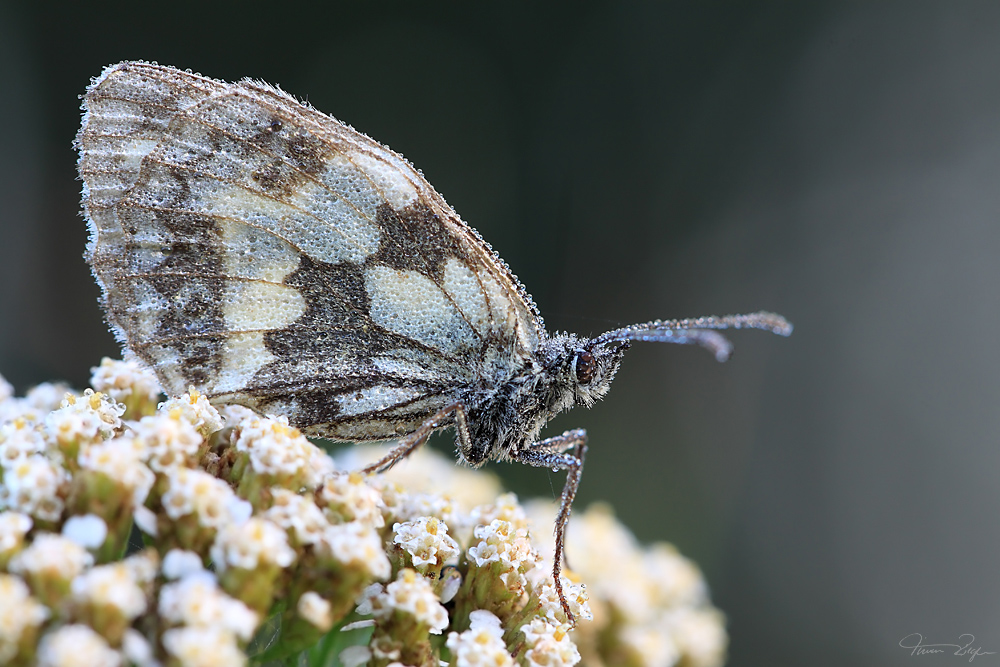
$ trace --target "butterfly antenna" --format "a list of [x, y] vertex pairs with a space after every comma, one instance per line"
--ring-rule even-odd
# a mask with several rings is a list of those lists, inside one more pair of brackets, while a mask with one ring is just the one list
[[699, 345], [711, 351], [718, 361], [727, 361], [732, 351], [732, 343], [716, 330], [749, 328], [769, 331], [778, 335], [789, 336], [794, 328], [784, 317], [773, 313], [761, 311], [756, 313], [718, 317], [714, 316], [671, 320], [658, 320], [629, 326], [604, 333], [594, 339], [594, 344], [598, 345], [629, 341], [644, 341]]

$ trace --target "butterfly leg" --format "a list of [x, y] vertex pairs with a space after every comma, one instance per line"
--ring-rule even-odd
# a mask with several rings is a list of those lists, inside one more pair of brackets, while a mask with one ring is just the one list
[[[585, 430], [578, 429], [565, 432], [561, 435], [531, 444], [527, 448], [512, 455], [514, 460], [528, 465], [568, 471], [561, 497], [561, 502], [555, 525], [555, 551], [553, 559], [553, 577], [555, 586], [561, 605], [571, 624], [575, 625], [576, 620], [569, 607], [563, 588], [561, 578], [562, 565], [565, 558], [565, 535], [572, 504], [578, 489], [587, 448], [586, 444], [587, 436]], [[566, 452], [572, 448], [572, 453]]]
[[461, 402], [455, 402], [438, 411], [413, 432], [401, 439], [398, 445], [391, 450], [387, 455], [362, 469], [362, 473], [368, 474], [384, 472], [409, 455], [425, 443], [432, 432], [443, 425], [444, 420], [454, 412], [459, 437], [468, 442], [469, 437], [465, 409]]

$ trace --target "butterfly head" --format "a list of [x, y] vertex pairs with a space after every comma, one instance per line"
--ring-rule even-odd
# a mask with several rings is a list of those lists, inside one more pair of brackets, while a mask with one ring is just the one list
[[591, 406], [606, 394], [618, 369], [625, 351], [629, 345], [628, 341], [617, 341], [613, 343], [603, 343], [569, 334], [558, 334], [554, 337], [545, 362], [545, 375], [554, 381], [556, 405], [551, 406], [557, 412], [575, 405]]
[[569, 335], [556, 337], [562, 343], [554, 365], [561, 367], [556, 374], [566, 394], [572, 392], [573, 403], [589, 407], [607, 393], [625, 351], [633, 341], [663, 342], [698, 345], [711, 351], [719, 362], [727, 360], [732, 351], [732, 344], [717, 330], [733, 328], [751, 328], [764, 330], [786, 336], [791, 333], [792, 327], [785, 319], [772, 313], [760, 312], [751, 314], [720, 317], [713, 316], [680, 320], [659, 320], [632, 325], [607, 332], [592, 339], [584, 339]]

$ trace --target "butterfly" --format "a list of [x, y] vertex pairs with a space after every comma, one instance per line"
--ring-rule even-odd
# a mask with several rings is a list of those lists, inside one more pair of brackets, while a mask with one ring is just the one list
[[386, 470], [422, 444], [436, 429], [454, 428], [459, 460], [474, 467], [498, 459], [568, 472], [555, 528], [554, 581], [562, 606], [572, 621], [561, 580], [565, 531], [587, 453], [586, 432], [578, 429], [540, 440], [541, 428], [555, 415], [578, 405], [589, 407], [606, 394], [630, 341], [653, 341], [702, 345], [724, 361], [732, 347], [717, 329], [757, 328], [788, 336], [793, 327], [781, 317], [770, 313], [647, 322], [616, 329], [593, 338], [546, 331], [537, 307], [511, 270], [407, 160], [379, 143], [272, 86], [248, 79], [231, 84], [158, 64], [126, 62], [107, 67], [83, 95], [83, 123], [76, 142], [90, 237], [86, 257], [100, 286], [106, 317], [126, 353], [152, 367], [168, 394], [178, 395], [192, 386], [214, 402], [241, 404], [263, 414], [284, 415], [307, 435], [346, 441], [398, 440], [397, 446], [365, 472]]

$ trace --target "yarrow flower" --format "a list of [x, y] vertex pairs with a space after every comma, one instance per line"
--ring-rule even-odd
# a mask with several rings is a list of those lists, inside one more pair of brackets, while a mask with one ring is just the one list
[[395, 613], [407, 614], [418, 623], [427, 627], [431, 634], [440, 634], [448, 625], [447, 612], [437, 599], [428, 580], [420, 576], [414, 570], [406, 569], [401, 571], [397, 579], [372, 598], [372, 613], [376, 618], [387, 619]]
[[121, 663], [121, 655], [110, 647], [108, 643], [102, 636], [86, 625], [76, 624], [60, 627], [43, 637], [38, 648], [38, 667], [64, 667], [68, 665], [86, 665], [96, 667], [118, 667]]
[[377, 488], [368, 483], [365, 477], [357, 472], [349, 474], [328, 474], [317, 492], [317, 500], [322, 506], [328, 518], [334, 523], [341, 523], [354, 521], [369, 524], [379, 529], [385, 524], [382, 512], [384, 504]]
[[62, 536], [49, 533], [40, 533], [31, 543], [12, 558], [9, 564], [9, 573], [21, 575], [31, 588], [34, 595], [47, 605], [54, 606], [69, 592], [73, 580], [93, 563], [93, 557], [80, 545]]
[[397, 661], [403, 664], [413, 664], [421, 662], [420, 658], [431, 654], [430, 634], [442, 634], [449, 624], [448, 612], [441, 604], [434, 592], [430, 581], [408, 568], [399, 572], [397, 579], [386, 586], [374, 584], [365, 591], [358, 609], [359, 613], [373, 615], [376, 622], [370, 645], [377, 663]]
[[3, 470], [3, 485], [0, 489], [0, 508], [18, 511], [31, 516], [38, 521], [57, 522], [61, 518], [65, 503], [65, 495], [70, 477], [69, 472], [56, 463], [42, 456], [34, 455], [25, 458], [15, 465]]
[[122, 562], [93, 567], [75, 578], [70, 589], [74, 599], [92, 604], [108, 605], [115, 608], [130, 619], [138, 616], [146, 610], [145, 596], [138, 582], [134, 579], [132, 571]]
[[452, 655], [454, 667], [504, 667], [513, 666], [514, 662], [503, 640], [504, 633], [500, 619], [488, 611], [481, 610], [470, 613], [470, 628], [462, 633], [453, 632], [448, 635], [447, 645]]
[[276, 488], [272, 490], [273, 502], [272, 506], [263, 512], [263, 517], [287, 531], [293, 544], [304, 545], [315, 545], [323, 540], [324, 532], [331, 526], [324, 514], [314, 502], [308, 498], [282, 488]]
[[471, 547], [468, 551], [469, 558], [475, 561], [480, 568], [492, 563], [501, 564], [500, 577], [507, 583], [507, 577], [514, 575], [523, 575], [523, 570], [532, 566], [537, 557], [528, 538], [528, 531], [523, 528], [516, 528], [510, 522], [496, 519], [488, 525], [477, 527], [473, 535], [481, 541], [475, 546]]
[[361, 568], [374, 579], [385, 579], [391, 574], [391, 567], [381, 538], [372, 526], [368, 526], [353, 522], [348, 524], [330, 525], [324, 532], [320, 541], [316, 546], [317, 552], [345, 566]]
[[[547, 667], [624, 664], [646, 667], [715, 667], [724, 661], [726, 641], [723, 617], [711, 604], [698, 568], [666, 544], [643, 548], [609, 511], [598, 506], [573, 517], [566, 543], [574, 568], [561, 581], [576, 626], [572, 628], [550, 574], [552, 506], [521, 503], [514, 494], [502, 494], [495, 476], [458, 467], [450, 460], [424, 448], [385, 474], [361, 475], [362, 459], [385, 454], [377, 447], [348, 448], [337, 463], [282, 418], [262, 417], [240, 406], [215, 407], [195, 389], [157, 405], [158, 388], [152, 375], [137, 363], [105, 360], [93, 371], [93, 388], [77, 394], [58, 384], [41, 385], [18, 399], [0, 377], [0, 664], [188, 666], [246, 664], [250, 652], [256, 662], [309, 660], [330, 663], [336, 650], [344, 666], [400, 667], [449, 660], [452, 667]], [[142, 548], [128, 540], [136, 526], [149, 546], [123, 558], [123, 552]]]
[[60, 383], [43, 383], [31, 388], [23, 398], [10, 397], [0, 402], [0, 421], [8, 423], [20, 418], [32, 425], [41, 425], [49, 413], [59, 407], [61, 402], [68, 393], [73, 393], [68, 385]]
[[296, 554], [288, 545], [285, 533], [273, 523], [259, 518], [251, 518], [242, 523], [227, 525], [220, 531], [210, 551], [217, 570], [223, 572], [230, 568], [254, 569], [261, 565], [274, 565], [280, 567], [287, 567], [295, 560]]
[[126, 415], [131, 418], [142, 417], [149, 408], [155, 408], [157, 399], [161, 391], [158, 380], [153, 372], [135, 360], [123, 361], [104, 357], [99, 366], [91, 368], [91, 385], [97, 391], [109, 395], [111, 399], [126, 406]]
[[217, 409], [209, 403], [205, 396], [201, 394], [192, 387], [187, 393], [179, 397], [169, 399], [160, 405], [160, 409], [170, 414], [177, 414], [188, 422], [204, 437], [224, 427], [224, 420]]
[[17, 655], [22, 644], [33, 644], [36, 640], [39, 628], [51, 615], [51, 611], [31, 596], [28, 586], [18, 577], [6, 574], [0, 574], [0, 636], [0, 664], [10, 664]]
[[317, 593], [313, 591], [306, 591], [299, 599], [297, 606], [297, 611], [299, 615], [322, 631], [328, 631], [333, 624], [333, 620], [331, 612], [331, 604]]
[[153, 471], [159, 473], [178, 467], [195, 467], [199, 450], [205, 440], [192, 423], [186, 419], [183, 410], [176, 408], [168, 412], [162, 412], [144, 417], [138, 422], [131, 424], [134, 445], [142, 452], [142, 457]]
[[165, 488], [160, 501], [167, 517], [176, 521], [187, 515], [194, 516], [200, 526], [216, 530], [242, 523], [248, 519], [252, 510], [246, 502], [239, 499], [225, 482], [201, 470], [177, 467], [165, 472]]
[[495, 519], [507, 522], [515, 529], [527, 529], [529, 525], [527, 514], [523, 506], [519, 503], [516, 495], [512, 493], [503, 493], [493, 503], [477, 506], [472, 510], [471, 515], [477, 525], [490, 525]]
[[158, 610], [161, 618], [171, 624], [222, 629], [245, 641], [250, 639], [258, 623], [258, 615], [242, 602], [227, 595], [220, 589], [213, 574], [204, 570], [188, 573], [177, 581], [163, 586], [159, 594]]
[[[23, 400], [25, 404], [43, 413], [43, 415], [55, 410], [60, 407], [67, 394], [75, 394], [68, 384], [62, 383], [43, 382], [28, 390], [26, 395]], [[42, 421], [40, 418], [34, 421]]]
[[102, 393], [87, 389], [81, 398], [67, 392], [60, 408], [48, 414], [45, 421], [47, 432], [63, 448], [71, 446], [78, 447], [82, 443], [96, 442], [111, 437], [122, 424], [120, 417], [125, 411], [125, 406], [116, 402], [110, 397]]
[[[536, 576], [533, 588], [538, 598], [539, 604], [539, 616], [548, 622], [557, 625], [568, 623], [566, 615], [553, 582], [550, 577], [544, 577], [540, 579]], [[573, 582], [563, 575], [562, 581], [564, 593], [574, 618], [590, 621], [594, 618], [589, 605], [590, 598], [583, 584]], [[535, 570], [533, 573], [548, 572], [547, 565]]]
[[44, 430], [36, 425], [27, 421], [22, 416], [0, 425], [0, 468], [7, 470], [14, 468], [32, 456], [45, 454], [47, 446]]
[[78, 457], [78, 463], [81, 469], [102, 474], [109, 482], [118, 485], [130, 495], [134, 506], [141, 506], [145, 501], [155, 481], [155, 477], [152, 471], [143, 461], [141, 448], [137, 447], [131, 439], [123, 437], [88, 446], [81, 450]]
[[[567, 532], [567, 550], [571, 555], [575, 576], [587, 583], [588, 606], [593, 608], [594, 623], [580, 623], [574, 631], [585, 664], [599, 658], [586, 653], [600, 645], [617, 647], [612, 653], [601, 658], [612, 663], [658, 666], [681, 664], [692, 667], [717, 667], [725, 662], [727, 639], [723, 616], [710, 604], [705, 583], [697, 567], [669, 545], [661, 544], [646, 548], [640, 546], [633, 535], [617, 520], [607, 506], [598, 504], [575, 516]], [[553, 588], [546, 584], [541, 591], [543, 615], [550, 621], [561, 619], [562, 612]], [[538, 502], [528, 505], [528, 515], [535, 524], [553, 520], [557, 508], [551, 504]], [[565, 587], [575, 614], [574, 600], [577, 583]], [[550, 546], [542, 544], [541, 551], [549, 550]]]
[[274, 592], [280, 572], [296, 560], [298, 554], [288, 545], [286, 531], [263, 518], [253, 517], [242, 523], [229, 525], [219, 531], [210, 550], [210, 555], [223, 587], [228, 593], [241, 600], [257, 613], [264, 614], [274, 601]]
[[386, 519], [392, 523], [412, 521], [421, 517], [432, 516], [445, 522], [456, 536], [468, 537], [472, 528], [471, 517], [447, 494], [424, 492], [411, 492], [388, 480], [373, 483], [378, 490]]
[[393, 524], [393, 542], [398, 545], [409, 555], [412, 566], [420, 572], [439, 571], [444, 564], [456, 562], [461, 551], [457, 542], [448, 535], [448, 525], [434, 517], [422, 517], [414, 521]]
[[526, 645], [523, 661], [526, 667], [571, 667], [581, 661], [581, 656], [576, 646], [570, 638], [569, 627], [564, 624], [553, 624], [541, 618], [535, 618], [531, 623], [522, 627], [521, 631], [525, 635]]
[[318, 487], [325, 476], [334, 470], [330, 459], [304, 437], [299, 430], [290, 426], [286, 417], [272, 418], [268, 417], [242, 423], [236, 445], [237, 451], [248, 453], [253, 472], [267, 478], [273, 483], [296, 491], [302, 487], [312, 489]]
[[459, 611], [464, 617], [473, 609], [488, 609], [505, 621], [517, 618], [517, 613], [523, 606], [523, 601], [529, 592], [527, 573], [536, 566], [537, 554], [529, 539], [527, 529], [514, 527], [513, 523], [495, 518], [489, 525], [475, 527], [474, 536], [479, 541], [465, 552], [469, 563], [469, 572], [463, 585], [464, 594], [460, 594], [465, 600]]
[[163, 634], [162, 642], [166, 651], [176, 664], [185, 667], [206, 667], [211, 666], [224, 667], [244, 665], [248, 660], [233, 635], [222, 628], [197, 626], [191, 627], [183, 626], [168, 630]]
[[125, 631], [133, 621], [147, 610], [147, 599], [142, 582], [135, 577], [135, 572], [123, 562], [96, 566], [74, 578], [71, 585], [71, 598], [74, 609], [74, 615], [81, 620], [86, 620], [90, 626], [101, 630], [104, 637], [117, 643], [121, 641]]
[[[497, 476], [488, 471], [471, 469], [456, 465], [453, 458], [446, 457], [431, 449], [424, 447], [414, 452], [387, 472], [375, 478], [375, 482], [389, 481], [408, 494], [427, 494], [446, 499], [464, 513], [468, 513], [475, 507], [492, 504], [502, 492], [502, 487]], [[368, 445], [363, 447], [350, 447], [338, 452], [336, 459], [339, 466], [346, 470], [358, 470], [383, 457], [392, 447]], [[413, 516], [399, 520], [410, 520]]]

